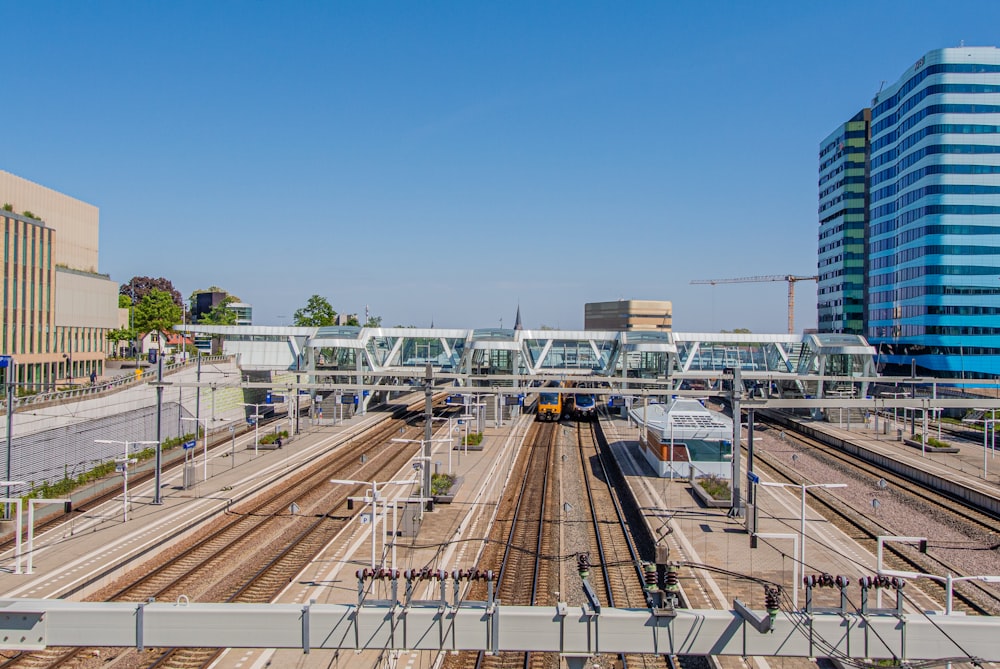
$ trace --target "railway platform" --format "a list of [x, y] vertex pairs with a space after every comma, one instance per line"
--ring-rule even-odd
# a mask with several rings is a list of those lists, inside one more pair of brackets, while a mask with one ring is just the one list
[[[796, 428], [806, 434], [851, 453], [864, 460], [874, 463], [911, 478], [916, 478], [939, 491], [965, 499], [977, 506], [1000, 513], [1000, 459], [996, 458], [996, 451], [981, 441], [975, 442], [943, 432], [940, 437], [952, 448], [940, 449], [929, 446], [922, 447], [910, 437], [922, 432], [921, 422], [906, 422], [901, 415], [895, 420], [892, 415], [880, 416], [877, 426], [873, 417], [862, 423], [834, 423], [793, 416], [785, 413], [767, 412], [768, 417], [787, 425], [794, 423]], [[939, 432], [932, 422], [928, 431], [931, 437], [937, 438]]]
[[[40, 530], [29, 549], [26, 530], [18, 559], [16, 546], [0, 552], [0, 594], [4, 597], [31, 597], [83, 599], [128, 570], [137, 567], [146, 559], [178, 542], [208, 519], [224, 512], [231, 505], [266, 488], [311, 459], [388, 417], [387, 413], [371, 412], [348, 419], [335, 426], [302, 424], [302, 431], [280, 449], [253, 449], [254, 432], [234, 437], [231, 448], [221, 447], [210, 450], [206, 464], [200, 447], [195, 449], [193, 460], [195, 483], [184, 489], [182, 467], [165, 469], [161, 478], [160, 504], [154, 504], [154, 484], [152, 480], [128, 489], [127, 501], [121, 495], [115, 500], [84, 511], [75, 510], [65, 522], [51, 529]], [[4, 521], [11, 526], [8, 533], [13, 534], [13, 521]]]
[[[806, 607], [805, 590], [800, 586], [802, 574], [828, 574], [848, 576], [855, 584], [859, 576], [873, 576], [876, 572], [876, 557], [806, 506], [806, 570], [800, 569], [796, 555], [800, 532], [801, 513], [799, 489], [757, 486], [758, 533], [769, 536], [759, 538], [754, 549], [743, 518], [730, 517], [728, 505], [719, 509], [704, 505], [687, 479], [656, 477], [639, 451], [639, 429], [620, 418], [603, 418], [602, 429], [649, 530], [657, 543], [669, 549], [669, 561], [681, 563], [678, 579], [689, 607], [731, 609], [736, 597], [752, 608], [765, 608], [764, 581], [782, 585], [785, 606]], [[906, 590], [921, 611], [934, 611], [941, 607], [914, 586]], [[832, 588], [813, 591], [819, 606], [839, 605], [839, 592]], [[780, 448], [780, 431], [768, 430], [754, 435], [765, 447]], [[747, 665], [732, 658], [718, 658], [721, 666], [733, 669]], [[816, 666], [785, 658], [781, 666]], [[770, 667], [766, 658], [752, 658], [760, 669]], [[851, 601], [858, 606], [856, 586]], [[836, 495], [836, 489], [822, 492]]]

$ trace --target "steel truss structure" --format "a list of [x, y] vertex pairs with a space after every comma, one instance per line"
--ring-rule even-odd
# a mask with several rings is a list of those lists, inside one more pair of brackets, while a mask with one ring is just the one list
[[[363, 606], [326, 604], [97, 603], [56, 600], [0, 599], [0, 648], [36, 651], [47, 646], [298, 648], [308, 653], [311, 649], [398, 649], [441, 651], [471, 650], [556, 652], [569, 654], [626, 653], [890, 659], [905, 661], [948, 658], [1000, 661], [1000, 618], [890, 613], [780, 612], [771, 620], [766, 612], [751, 611], [739, 605], [735, 611], [675, 609], [666, 616], [654, 609], [599, 609], [561, 604], [556, 607], [501, 606], [499, 602], [467, 602], [454, 606], [435, 601], [404, 604], [384, 601]], [[770, 630], [760, 632], [762, 620]]]
[[344, 326], [312, 328], [288, 327], [181, 325], [174, 329], [218, 339], [225, 354], [237, 356], [244, 371], [272, 372], [272, 376], [294, 371], [322, 378], [339, 377], [341, 382], [359, 387], [419, 380], [429, 364], [436, 377], [453, 377], [458, 385], [529, 388], [552, 380], [573, 379], [582, 384], [615, 385], [623, 389], [647, 387], [665, 392], [691, 388], [695, 379], [711, 381], [726, 369], [740, 368], [746, 378], [769, 379], [756, 384], [760, 391], [787, 397], [822, 397], [835, 391], [840, 396], [864, 397], [869, 378], [876, 377], [873, 348], [860, 336], [837, 334], [784, 335], [763, 334], [585, 331], [477, 329], [367, 328]]

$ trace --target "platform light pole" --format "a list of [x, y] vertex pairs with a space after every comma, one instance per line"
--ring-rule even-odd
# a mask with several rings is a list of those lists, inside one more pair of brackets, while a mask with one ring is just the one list
[[[5, 479], [11, 479], [12, 460], [12, 440], [13, 418], [15, 406], [14, 396], [16, 391], [15, 379], [16, 369], [13, 356], [4, 355], [0, 357], [0, 368], [6, 368], [6, 396], [7, 410], [6, 456]], [[5, 493], [7, 498], [11, 498], [11, 486], [8, 482]], [[10, 518], [9, 505], [5, 505], [4, 518]]]
[[451, 442], [451, 446], [449, 448], [449, 456], [448, 471], [449, 475], [453, 473], [452, 464], [452, 451], [454, 450], [453, 423], [453, 418], [450, 416], [446, 417], [433, 417], [432, 420], [443, 421], [447, 421], [448, 425], [448, 439], [445, 441]]
[[834, 488], [845, 488], [848, 484], [840, 483], [800, 484], [763, 481], [760, 481], [759, 485], [770, 487], [799, 488], [801, 496], [800, 523], [799, 561], [804, 571], [806, 567], [805, 555], [806, 533], [806, 493], [808, 489], [819, 488], [831, 489]]
[[793, 574], [792, 578], [793, 582], [793, 607], [798, 611], [800, 579], [799, 578], [799, 561], [797, 556], [800, 554], [800, 536], [792, 533], [755, 533], [753, 537], [763, 539], [788, 539], [793, 541]]
[[255, 434], [255, 456], [259, 455], [259, 424], [261, 416], [258, 408], [267, 404], [265, 403], [243, 403], [243, 407], [251, 406], [255, 408], [254, 418]]
[[[995, 409], [981, 409], [983, 412], [983, 419], [964, 421], [962, 422], [982, 422], [984, 426], [983, 451], [983, 478], [987, 480], [988, 472], [988, 463], [987, 454], [991, 447], [995, 456], [995, 426], [1000, 420], [995, 417]], [[986, 411], [992, 412], [992, 418], [986, 418]]]
[[[394, 438], [390, 441], [398, 443], [412, 443], [421, 445], [421, 452], [426, 454], [418, 457], [417, 460], [422, 461], [428, 470], [433, 453], [433, 443], [451, 443], [453, 439], [449, 438], [432, 439], [428, 442], [427, 440], [419, 439]], [[430, 500], [431, 495], [430, 485], [428, 487], [425, 497]], [[450, 462], [451, 455], [449, 450], [449, 473], [451, 473], [450, 468]]]
[[101, 439], [99, 440], [94, 440], [94, 443], [103, 444], [120, 444], [124, 446], [123, 455], [123, 459], [130, 459], [129, 445], [158, 445], [159, 441], [135, 441], [109, 440]]
[[910, 579], [925, 578], [937, 581], [945, 584], [946, 592], [946, 605], [945, 614], [950, 616], [953, 612], [953, 584], [957, 581], [963, 581], [976, 580], [988, 583], [1000, 583], [1000, 575], [953, 576], [950, 572], [944, 576], [915, 572], [891, 570], [879, 570], [877, 574], [885, 576]]
[[128, 466], [137, 462], [136, 458], [115, 458], [116, 468], [123, 476], [123, 523], [128, 521]]
[[371, 512], [371, 567], [374, 571], [376, 567], [376, 533], [375, 526], [377, 522], [377, 505], [379, 498], [379, 490], [380, 486], [391, 485], [411, 485], [419, 482], [414, 480], [394, 480], [381, 482], [373, 481], [366, 481], [347, 479], [333, 479], [328, 482], [333, 484], [352, 485], [361, 485], [370, 486], [371, 490], [371, 498], [366, 497], [364, 502], [370, 504]]
[[196, 432], [195, 436], [196, 442], [198, 437], [197, 432], [198, 428], [204, 425], [203, 446], [203, 480], [207, 481], [208, 477], [208, 470], [207, 465], [208, 461], [207, 448], [208, 422], [208, 418], [190, 417], [181, 417], [182, 421], [196, 421]]

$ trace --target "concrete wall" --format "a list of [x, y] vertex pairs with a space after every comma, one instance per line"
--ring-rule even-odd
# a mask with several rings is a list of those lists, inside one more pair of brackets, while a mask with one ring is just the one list
[[0, 204], [10, 203], [18, 214], [28, 209], [56, 231], [53, 258], [54, 264], [90, 272], [98, 272], [99, 209], [95, 206], [7, 172], [0, 169]]
[[105, 276], [82, 273], [61, 268], [56, 268], [55, 306], [55, 325], [66, 327], [93, 327], [111, 329], [119, 328], [119, 312], [117, 304], [119, 285]]

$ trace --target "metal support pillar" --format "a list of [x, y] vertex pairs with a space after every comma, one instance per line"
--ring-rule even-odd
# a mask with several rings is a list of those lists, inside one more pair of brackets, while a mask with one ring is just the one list
[[425, 433], [422, 450], [423, 462], [421, 496], [425, 499], [431, 499], [431, 467], [433, 427], [432, 423], [433, 413], [432, 399], [433, 367], [428, 362], [425, 369]]

